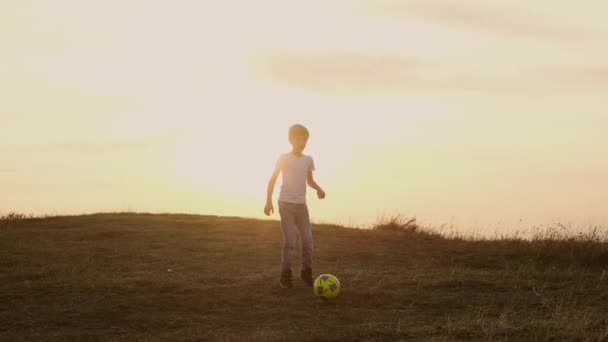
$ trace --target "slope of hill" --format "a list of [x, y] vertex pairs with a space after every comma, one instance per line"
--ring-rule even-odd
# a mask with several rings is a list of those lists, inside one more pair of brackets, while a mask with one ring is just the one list
[[608, 337], [608, 280], [606, 274], [608, 251], [606, 244], [592, 237], [559, 241], [548, 239], [532, 241], [511, 240], [471, 241], [452, 239], [418, 231], [359, 230], [327, 225], [313, 226], [315, 247], [314, 274], [331, 273], [339, 277], [344, 289], [339, 299], [328, 302], [319, 300], [297, 279], [295, 288], [288, 290], [278, 287], [282, 235], [278, 222], [213, 216], [128, 214], [118, 213], [32, 219], [0, 220], [0, 340], [71, 340], [262, 341], [505, 340], [522, 341], [602, 340]]

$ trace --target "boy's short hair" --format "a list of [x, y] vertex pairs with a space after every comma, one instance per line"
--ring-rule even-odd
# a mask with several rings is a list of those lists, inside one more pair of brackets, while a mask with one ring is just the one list
[[290, 141], [296, 136], [306, 136], [307, 139], [309, 136], [309, 132], [307, 128], [302, 125], [298, 124], [293, 124], [289, 129], [288, 137]]

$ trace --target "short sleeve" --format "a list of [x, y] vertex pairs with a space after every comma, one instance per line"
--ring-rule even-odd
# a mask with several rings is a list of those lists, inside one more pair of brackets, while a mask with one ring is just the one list
[[285, 162], [285, 155], [283, 154], [281, 155], [280, 155], [276, 162], [275, 169], [278, 169], [283, 170]]
[[314, 160], [311, 156], [310, 159], [309, 171], [310, 170], [312, 171], [316, 169], [315, 168]]

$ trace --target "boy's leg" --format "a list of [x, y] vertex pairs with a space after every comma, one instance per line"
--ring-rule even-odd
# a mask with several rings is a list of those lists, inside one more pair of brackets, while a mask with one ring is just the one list
[[302, 245], [302, 268], [303, 270], [312, 268], [313, 250], [313, 243], [311, 225], [309, 216], [309, 212], [307, 207], [304, 203], [304, 205], [299, 205], [295, 216], [296, 220], [296, 224], [300, 232]]
[[279, 202], [279, 211], [281, 219], [281, 224], [283, 235], [282, 262], [282, 271], [291, 271], [296, 241], [296, 220], [294, 206], [293, 204], [287, 203]]

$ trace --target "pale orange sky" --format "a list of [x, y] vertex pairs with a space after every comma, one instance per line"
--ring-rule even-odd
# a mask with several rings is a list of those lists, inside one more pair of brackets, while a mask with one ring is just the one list
[[0, 118], [0, 211], [76, 214], [103, 211], [189, 212], [194, 213], [262, 217], [266, 183], [279, 153], [287, 151], [286, 129], [295, 122], [307, 125], [312, 134], [307, 153], [316, 158], [316, 177], [329, 196], [320, 202], [309, 192], [312, 220], [364, 225], [372, 223], [381, 215], [399, 213], [418, 216], [423, 222], [486, 230], [518, 228], [558, 221], [580, 224], [608, 224], [608, 105], [608, 30], [606, 2], [492, 1], [317, 0], [301, 2], [271, 0], [251, 1], [115, 1], [91, 2], [57, 0], [53, 1], [3, 1], [0, 5]]

